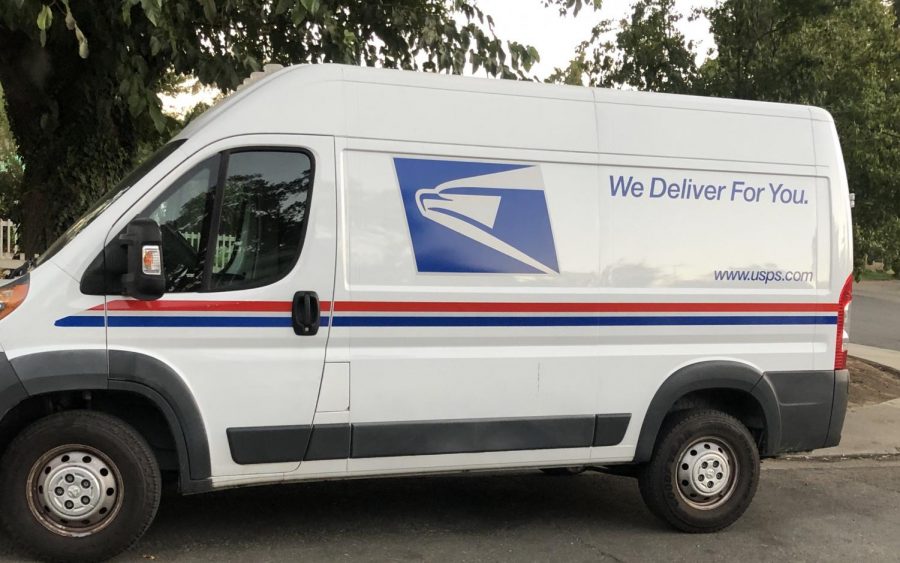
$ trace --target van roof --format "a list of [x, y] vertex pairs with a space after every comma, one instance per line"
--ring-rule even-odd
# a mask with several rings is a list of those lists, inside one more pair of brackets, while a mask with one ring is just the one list
[[[615, 112], [616, 106], [634, 109], [645, 107], [795, 119], [831, 121], [830, 114], [817, 108], [777, 103], [594, 88], [522, 81], [504, 80], [333, 64], [315, 64], [284, 67], [232, 94], [187, 126], [178, 137], [218, 137], [257, 133], [301, 133], [423, 142], [477, 144], [555, 150], [596, 152], [598, 124], [597, 103]], [[519, 138], [520, 144], [509, 143], [510, 138]], [[481, 142], [467, 141], [477, 137]]]

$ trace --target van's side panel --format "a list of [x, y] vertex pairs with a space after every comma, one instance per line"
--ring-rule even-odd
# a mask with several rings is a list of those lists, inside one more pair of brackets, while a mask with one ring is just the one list
[[[629, 460], [640, 436], [642, 420], [656, 391], [671, 374], [686, 366], [714, 360], [749, 366], [756, 374], [812, 371], [817, 326], [836, 324], [833, 312], [817, 307], [820, 265], [832, 259], [820, 253], [819, 202], [831, 198], [818, 180], [808, 118], [755, 116], [740, 112], [597, 104], [598, 158], [593, 172], [570, 166], [554, 177], [554, 167], [576, 155], [474, 146], [443, 146], [351, 139], [344, 155], [347, 297], [374, 310], [356, 311], [355, 326], [347, 327], [352, 376], [351, 420], [356, 424], [522, 417], [531, 413], [626, 414], [631, 417], [624, 437], [614, 445], [591, 448], [592, 461]], [[395, 159], [524, 163], [541, 167], [556, 248], [560, 253], [558, 271], [543, 276], [430, 271], [420, 255], [403, 197], [403, 171]], [[384, 302], [451, 303], [449, 315], [466, 316], [466, 301], [575, 302], [590, 309], [591, 327], [542, 329], [457, 326], [393, 326], [390, 317], [435, 316], [427, 310], [377, 310]], [[479, 458], [373, 460], [357, 441], [359, 459], [350, 459], [350, 471], [477, 465]], [[565, 260], [562, 253], [592, 249], [597, 266], [591, 277], [577, 278], [583, 264]], [[679, 138], [659, 138], [658, 131], [686, 130], [704, 122], [709, 134], [691, 144]], [[545, 408], [548, 386], [558, 384], [561, 390], [579, 386], [580, 394], [562, 392], [572, 402], [557, 410]], [[510, 454], [490, 454], [479, 459], [510, 461]], [[526, 136], [507, 141], [514, 146], [537, 142]], [[449, 136], [460, 143], [475, 136], [457, 132]], [[637, 127], [651, 113], [655, 126]], [[559, 451], [575, 462], [581, 453]], [[427, 203], [421, 203], [416, 213], [428, 214]], [[628, 130], [622, 116], [635, 117]], [[340, 312], [335, 312], [335, 330], [339, 330]], [[565, 193], [556, 178], [568, 184]], [[419, 189], [417, 197], [432, 197]], [[472, 185], [486, 184], [483, 176]]]
[[[346, 281], [336, 289], [335, 340], [346, 332], [350, 343], [351, 379], [351, 418], [355, 429], [350, 472], [501, 465], [544, 464], [575, 459], [588, 461], [592, 437], [574, 449], [540, 441], [540, 434], [571, 423], [581, 429], [579, 418], [592, 428], [596, 414], [628, 414], [620, 410], [604, 413], [597, 410], [601, 395], [597, 349], [598, 327], [577, 325], [578, 313], [537, 312], [532, 305], [588, 303], [598, 282], [599, 231], [596, 156], [467, 146], [432, 145], [351, 139], [343, 155], [346, 205], [342, 219], [347, 222]], [[448, 248], [429, 249], [426, 235], [413, 232], [406, 213], [418, 214], [422, 210], [409, 208], [402, 194], [406, 171], [402, 165], [418, 166], [425, 175], [448, 166], [461, 186], [505, 188], [541, 188], [549, 215], [559, 272], [467, 272], [464, 258], [458, 271], [426, 271], [443, 268], [426, 260], [440, 260]], [[374, 440], [409, 422], [437, 424], [430, 432], [443, 432], [445, 452], [439, 452], [423, 440], [405, 452], [383, 450]], [[495, 442], [486, 453], [473, 452], [470, 432], [481, 432], [477, 425], [488, 420], [507, 426], [497, 433], [509, 432], [510, 448]], [[523, 166], [523, 169], [470, 176], [467, 166]], [[535, 441], [516, 442], [515, 424], [529, 424]], [[478, 243], [459, 237], [449, 251], [477, 252]], [[524, 216], [515, 218], [533, 231], [543, 228], [538, 216]], [[495, 227], [513, 210], [501, 207]], [[420, 449], [418, 456], [396, 455]]]

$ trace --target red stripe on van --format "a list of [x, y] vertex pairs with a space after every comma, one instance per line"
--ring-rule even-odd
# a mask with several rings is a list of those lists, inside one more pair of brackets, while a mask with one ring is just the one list
[[[705, 313], [713, 312], [748, 313], [790, 313], [835, 312], [839, 309], [838, 305], [827, 303], [710, 303], [706, 302], [690, 303], [613, 303], [533, 302], [529, 303], [501, 302], [359, 301], [340, 301], [332, 303], [323, 300], [321, 307], [322, 312], [333, 310], [337, 312], [433, 313], [448, 312], [493, 313]], [[171, 300], [141, 301], [135, 300], [116, 300], [108, 302], [107, 311], [199, 312], [291, 312], [291, 301], [227, 301]], [[104, 305], [98, 305], [88, 310], [104, 311]]]
[[[233, 301], [189, 300], [160, 300], [150, 301], [128, 300], [115, 300], [109, 302], [106, 308], [110, 311], [143, 311], [166, 312], [278, 312], [287, 313], [291, 312], [292, 303], [288, 301]], [[330, 311], [330, 302], [324, 301], [320, 303], [321, 311]], [[104, 311], [104, 305], [98, 305], [88, 310], [95, 311]]]

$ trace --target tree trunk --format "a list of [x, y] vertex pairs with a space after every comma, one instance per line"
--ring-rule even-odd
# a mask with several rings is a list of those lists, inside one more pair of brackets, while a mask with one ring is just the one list
[[45, 248], [47, 236], [46, 226], [49, 215], [48, 202], [43, 190], [47, 180], [41, 161], [45, 157], [46, 143], [42, 142], [41, 117], [48, 109], [49, 105], [43, 86], [50, 68], [46, 53], [34, 49], [28, 37], [20, 32], [2, 31], [0, 35], [0, 79], [4, 87], [10, 129], [17, 141], [19, 153], [25, 164], [22, 191], [18, 195], [18, 205], [13, 204], [14, 214], [13, 219], [20, 224], [19, 237], [19, 248], [29, 257]]
[[[0, 78], [5, 92], [9, 122], [24, 164], [23, 186], [13, 207], [12, 218], [20, 227], [19, 248], [29, 257], [42, 253], [57, 236], [79, 217], [94, 200], [112, 187], [130, 166], [136, 147], [134, 130], [124, 101], [118, 98], [116, 83], [108, 79], [100, 79], [88, 62], [80, 59], [67, 34], [66, 26], [54, 26], [51, 30], [62, 37], [51, 36], [44, 48], [20, 32], [0, 29]], [[93, 66], [100, 62], [101, 53], [92, 53]]]

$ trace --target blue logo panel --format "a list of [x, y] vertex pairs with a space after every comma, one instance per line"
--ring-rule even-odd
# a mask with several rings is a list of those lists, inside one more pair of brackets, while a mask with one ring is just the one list
[[540, 170], [537, 166], [496, 163], [401, 158], [393, 158], [419, 272], [468, 273], [558, 273], [559, 269]]

